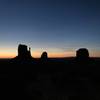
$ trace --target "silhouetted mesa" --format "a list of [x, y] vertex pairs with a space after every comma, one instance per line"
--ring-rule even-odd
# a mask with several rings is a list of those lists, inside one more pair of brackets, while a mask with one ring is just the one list
[[83, 59], [84, 60], [89, 58], [89, 53], [88, 49], [84, 48], [80, 48], [80, 49], [76, 51], [76, 58], [82, 60]]
[[29, 50], [28, 50], [26, 45], [19, 44], [18, 49], [18, 57], [23, 58], [30, 58], [31, 56], [31, 52], [29, 47]]
[[18, 50], [18, 56], [17, 56], [13, 59], [11, 60], [15, 62], [15, 63], [19, 62], [24, 63], [31, 63], [29, 62], [33, 60], [33, 59], [31, 55], [31, 49], [30, 51], [31, 48], [29, 46], [29, 50], [26, 45], [20, 44], [19, 43]]

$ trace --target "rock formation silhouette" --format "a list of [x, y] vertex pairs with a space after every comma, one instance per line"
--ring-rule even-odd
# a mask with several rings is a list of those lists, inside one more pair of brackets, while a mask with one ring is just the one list
[[79, 58], [89, 58], [89, 53], [88, 49], [84, 48], [81, 48], [76, 51], [76, 56]]
[[40, 62], [43, 63], [47, 63], [48, 61], [48, 55], [46, 51], [44, 51], [41, 55]]
[[31, 48], [29, 47], [28, 49], [27, 45], [21, 44], [19, 44], [18, 47], [18, 56], [17, 56], [13, 59], [12, 60], [12, 61], [17, 62], [30, 63], [30, 61], [34, 60], [33, 59], [31, 55]]
[[84, 60], [85, 61], [89, 59], [89, 53], [88, 49], [84, 48], [81, 48], [77, 50], [76, 53], [76, 58], [79, 60]]
[[28, 59], [26, 58], [31, 58], [32, 57], [31, 54], [31, 48], [29, 46], [29, 50], [28, 50], [26, 45], [19, 44], [18, 49], [18, 56], [16, 56], [23, 59], [24, 58]]
[[46, 51], [42, 53], [41, 58], [41, 59], [46, 60], [48, 57], [48, 55]]

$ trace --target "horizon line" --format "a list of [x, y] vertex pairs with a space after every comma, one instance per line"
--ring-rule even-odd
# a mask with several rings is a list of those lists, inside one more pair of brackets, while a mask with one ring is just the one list
[[[47, 57], [51, 59], [54, 58], [54, 59], [59, 58], [57, 59], [61, 58], [63, 59], [64, 58], [75, 58], [77, 56], [70, 56], [62, 57], [58, 57], [54, 56], [56, 57]], [[0, 57], [0, 59], [12, 59], [16, 57], [17, 56], [13, 57]], [[100, 58], [100, 56], [88, 56], [91, 58]], [[33, 57], [32, 55], [32, 58], [39, 59], [42, 57]]]

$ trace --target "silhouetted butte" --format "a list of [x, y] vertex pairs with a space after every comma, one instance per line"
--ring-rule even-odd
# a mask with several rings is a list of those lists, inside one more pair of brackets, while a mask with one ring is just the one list
[[32, 56], [31, 55], [31, 48], [29, 47], [28, 49], [27, 46], [23, 44], [19, 44], [18, 49], [18, 56], [17, 56], [13, 59], [12, 60], [16, 62], [16, 61], [25, 63], [29, 63], [28, 62], [33, 60]]
[[80, 49], [76, 51], [76, 55], [77, 59], [88, 59], [89, 58], [89, 54], [88, 49], [84, 48], [80, 48]]

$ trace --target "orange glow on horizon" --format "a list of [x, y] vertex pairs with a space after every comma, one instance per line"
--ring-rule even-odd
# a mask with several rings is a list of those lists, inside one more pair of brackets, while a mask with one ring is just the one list
[[0, 53], [0, 58], [13, 58], [17, 55], [15, 53]]
[[57, 53], [56, 53], [52, 52], [54, 53], [50, 53], [49, 52], [48, 57], [58, 57], [56, 58], [63, 57], [71, 57], [75, 56], [75, 53], [73, 52], [65, 52], [61, 53], [63, 52]]
[[10, 48], [0, 48], [0, 58], [14, 58], [17, 54], [15, 50], [16, 49]]
[[[58, 57], [56, 58], [63, 57], [75, 57], [76, 56], [76, 52], [70, 51], [66, 52], [48, 52], [48, 57], [54, 58]], [[7, 52], [5, 51], [3, 52], [4, 51], [0, 52], [0, 58], [13, 58], [17, 56], [17, 53], [15, 52]], [[37, 51], [31, 53], [32, 57], [36, 58], [40, 58], [42, 53], [43, 52]], [[90, 52], [90, 57], [100, 57], [100, 51], [98, 52]]]
[[[57, 57], [67, 57], [74, 56], [76, 55], [72, 52], [67, 52], [61, 53], [57, 53], [51, 52], [53, 53], [48, 53], [48, 57], [54, 57], [52, 58]], [[7, 52], [3, 52], [1, 53], [0, 54], [0, 58], [13, 58], [18, 55], [15, 53]], [[32, 57], [36, 58], [40, 58], [42, 53], [43, 52], [33, 52], [31, 53]]]
[[[57, 58], [60, 57], [70, 57], [75, 56], [74, 52], [65, 52], [63, 53], [59, 52], [61, 53], [56, 52], [58, 53], [54, 52], [48, 52], [48, 57], [54, 57], [52, 58], [57, 57]], [[33, 57], [40, 58], [42, 53], [40, 52], [33, 52], [32, 55]]]
[[90, 53], [90, 57], [100, 57], [100, 51], [91, 51]]

